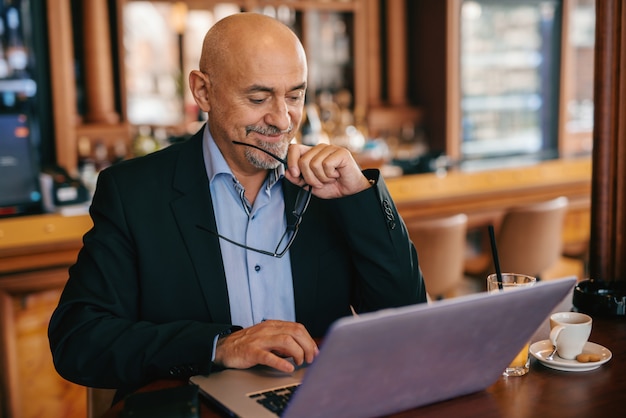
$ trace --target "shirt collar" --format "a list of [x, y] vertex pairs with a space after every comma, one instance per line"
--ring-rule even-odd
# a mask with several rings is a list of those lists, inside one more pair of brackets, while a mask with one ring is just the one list
[[[210, 183], [213, 182], [214, 178], [220, 174], [225, 174], [235, 178], [221, 151], [215, 142], [210, 132], [208, 125], [205, 125], [203, 136], [203, 154], [206, 172]], [[269, 172], [267, 187], [270, 188], [284, 176], [285, 172], [283, 164], [280, 164], [277, 168]]]

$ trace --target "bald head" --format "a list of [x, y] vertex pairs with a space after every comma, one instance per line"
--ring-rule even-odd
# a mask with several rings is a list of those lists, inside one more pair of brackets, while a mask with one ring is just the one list
[[298, 131], [302, 116], [307, 86], [307, 66], [305, 52], [299, 39], [287, 26], [272, 18], [260, 14], [248, 13], [239, 13], [220, 20], [209, 30], [204, 40], [199, 70], [192, 70], [189, 77], [190, 90], [200, 110], [208, 113], [207, 125], [214, 141], [234, 173], [243, 178], [248, 175], [264, 180], [267, 170], [277, 167], [281, 163], [269, 155], [254, 148], [235, 145], [242, 142], [262, 148], [282, 158], [286, 155], [289, 146]]
[[300, 41], [290, 28], [273, 18], [258, 13], [238, 13], [222, 19], [215, 24], [207, 33], [204, 39], [202, 51], [199, 64], [200, 70], [212, 76], [217, 75], [220, 71], [229, 70], [236, 66], [241, 66], [242, 60], [251, 57], [256, 57], [263, 54], [273, 54], [278, 52], [294, 54], [294, 59], [299, 60], [306, 63], [305, 53]]

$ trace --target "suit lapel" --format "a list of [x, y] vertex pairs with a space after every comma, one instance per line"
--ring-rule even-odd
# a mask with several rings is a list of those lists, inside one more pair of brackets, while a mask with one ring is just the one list
[[[305, 215], [300, 230], [290, 250], [290, 259], [295, 302], [296, 320], [302, 323], [312, 322], [315, 316], [315, 293], [317, 272], [318, 264], [312, 261], [308, 249], [316, 245], [312, 240], [315, 235], [309, 235], [308, 229], [304, 224], [306, 220], [306, 213]], [[291, 212], [294, 207], [299, 188], [286, 180], [283, 180], [283, 190], [288, 223], [292, 222], [293, 218]]]
[[216, 231], [216, 224], [203, 157], [202, 146], [202, 129], [183, 146], [179, 155], [175, 171], [173, 187], [181, 192], [181, 197], [171, 202], [171, 206], [186, 247], [196, 271], [197, 278], [203, 291], [208, 310], [213, 321], [226, 324], [231, 322], [227, 288], [224, 269], [218, 239], [206, 230]]

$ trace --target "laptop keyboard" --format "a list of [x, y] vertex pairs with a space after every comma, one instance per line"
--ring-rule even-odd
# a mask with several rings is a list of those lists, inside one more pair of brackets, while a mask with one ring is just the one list
[[281, 416], [291, 397], [300, 384], [295, 384], [293, 385], [287, 386], [266, 391], [249, 395], [249, 397], [269, 410], [279, 416]]

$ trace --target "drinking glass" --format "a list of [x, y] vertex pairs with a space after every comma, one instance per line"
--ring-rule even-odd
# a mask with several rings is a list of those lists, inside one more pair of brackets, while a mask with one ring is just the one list
[[[513, 273], [501, 273], [501, 281], [497, 274], [490, 274], [487, 278], [487, 288], [488, 292], [493, 293], [503, 291], [508, 291], [523, 287], [533, 286], [536, 282], [536, 278], [528, 275]], [[503, 372], [504, 376], [522, 376], [528, 373], [530, 363], [529, 348], [530, 342], [527, 342], [521, 350]]]

